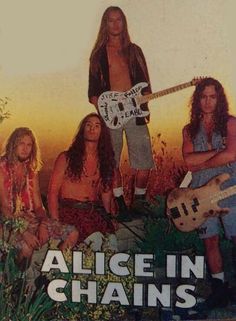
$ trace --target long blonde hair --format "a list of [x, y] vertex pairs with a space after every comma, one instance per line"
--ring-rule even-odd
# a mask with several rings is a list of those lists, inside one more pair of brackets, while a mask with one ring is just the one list
[[100, 49], [107, 44], [108, 38], [108, 31], [107, 24], [110, 12], [114, 11], [118, 11], [121, 15], [121, 17], [123, 25], [123, 29], [121, 37], [121, 40], [122, 50], [124, 54], [126, 53], [127, 49], [130, 44], [131, 43], [130, 38], [128, 31], [127, 20], [125, 15], [121, 8], [117, 6], [109, 6], [105, 11], [102, 17], [100, 27], [97, 38], [90, 57], [90, 64], [92, 73], [96, 72], [98, 68], [98, 62], [99, 58], [98, 54]]
[[26, 127], [19, 127], [14, 130], [7, 140], [1, 156], [5, 158], [11, 166], [12, 165], [17, 161], [15, 150], [18, 145], [20, 140], [23, 136], [28, 136], [31, 138], [32, 142], [32, 149], [31, 153], [29, 157], [28, 164], [29, 168], [33, 171], [38, 171], [41, 167], [42, 162], [41, 161], [40, 153], [36, 137], [30, 129]]

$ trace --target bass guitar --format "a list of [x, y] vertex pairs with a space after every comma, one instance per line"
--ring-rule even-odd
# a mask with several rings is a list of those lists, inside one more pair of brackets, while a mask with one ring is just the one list
[[217, 176], [212, 179], [205, 185], [199, 188], [194, 189], [188, 188], [177, 188], [171, 191], [167, 198], [167, 215], [173, 222], [177, 229], [183, 232], [189, 232], [198, 228], [202, 225], [208, 217], [206, 213], [225, 210], [218, 206], [218, 202], [232, 195], [236, 194], [236, 185], [227, 188], [223, 190], [220, 189], [221, 184], [230, 178], [230, 175], [226, 173]]
[[98, 99], [98, 109], [100, 114], [104, 120], [107, 126], [112, 129], [116, 129], [121, 127], [126, 124], [129, 120], [135, 117], [145, 117], [149, 115], [149, 110], [142, 110], [142, 104], [146, 103], [151, 100], [186, 88], [198, 84], [203, 78], [195, 78], [191, 81], [163, 90], [151, 94], [145, 95], [141, 94], [142, 89], [148, 86], [147, 82], [142, 82], [137, 84], [129, 90], [125, 92], [107, 91], [101, 94]]

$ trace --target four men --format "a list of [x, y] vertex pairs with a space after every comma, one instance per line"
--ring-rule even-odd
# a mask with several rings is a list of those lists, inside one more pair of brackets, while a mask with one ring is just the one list
[[[24, 230], [14, 232], [15, 246], [19, 249], [18, 262], [31, 257], [34, 250], [42, 246], [54, 234], [57, 225], [58, 234], [63, 240], [63, 247], [72, 247], [77, 243], [85, 241], [91, 234], [99, 232], [110, 237], [114, 236], [115, 228], [109, 214], [113, 211], [113, 192], [119, 206], [119, 219], [129, 220], [129, 212], [125, 203], [121, 172], [119, 168], [123, 142], [123, 131], [126, 136], [131, 167], [136, 170], [134, 202], [145, 201], [148, 178], [153, 162], [150, 139], [146, 118], [131, 119], [122, 128], [109, 130], [98, 113], [90, 113], [82, 121], [77, 134], [68, 150], [61, 153], [56, 160], [49, 186], [48, 201], [49, 212], [54, 221], [48, 218], [41, 199], [38, 180], [38, 171], [41, 165], [36, 138], [29, 128], [17, 128], [9, 138], [4, 152], [0, 160], [0, 200], [1, 216], [5, 218], [20, 218], [24, 220], [25, 226]], [[214, 78], [206, 78], [197, 85], [193, 96], [190, 122], [183, 130], [183, 156], [187, 166], [192, 172], [191, 188], [200, 187], [216, 176], [225, 172], [230, 174], [230, 179], [222, 184], [223, 188], [236, 184], [236, 118], [228, 114], [228, 104], [222, 85]], [[137, 83], [145, 81], [149, 84], [144, 94], [151, 93], [149, 76], [144, 56], [141, 49], [130, 41], [125, 14], [119, 7], [109, 7], [103, 15], [97, 39], [90, 58], [89, 83], [89, 101], [98, 108], [98, 96], [108, 90], [125, 92]], [[226, 236], [236, 244], [236, 199], [232, 197], [221, 202], [221, 207], [228, 209], [227, 214], [219, 217], [217, 213], [209, 213], [209, 217], [199, 230], [199, 234], [204, 243], [207, 261], [212, 277], [213, 292], [207, 300], [209, 308], [224, 306], [228, 303], [228, 289], [224, 282], [223, 264], [219, 244], [219, 222], [223, 223]]]
[[[143, 94], [147, 94], [151, 92], [150, 82], [145, 59], [140, 47], [131, 42], [128, 31], [126, 18], [122, 10], [118, 7], [108, 7], [103, 15], [98, 36], [90, 57], [89, 86], [88, 92], [89, 100], [97, 108], [98, 99], [99, 95], [108, 90], [124, 92], [130, 89], [131, 87], [140, 82], [147, 82], [148, 86]], [[134, 198], [136, 204], [133, 204], [133, 208], [141, 202], [145, 202], [145, 197], [150, 170], [154, 166], [149, 132], [146, 124], [149, 118], [142, 118], [130, 119], [123, 127], [110, 130], [115, 156], [116, 164], [115, 175], [113, 185], [113, 192], [118, 204], [119, 210], [119, 218], [122, 220], [129, 220], [127, 208], [123, 196], [124, 194], [121, 173], [119, 167], [121, 154], [123, 146], [123, 131], [126, 136], [131, 167], [136, 170]], [[142, 108], [147, 108], [147, 106], [142, 106]]]

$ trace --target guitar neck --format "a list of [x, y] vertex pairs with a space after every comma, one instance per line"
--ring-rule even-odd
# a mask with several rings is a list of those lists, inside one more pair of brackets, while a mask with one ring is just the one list
[[216, 203], [217, 202], [233, 195], [236, 194], [236, 185], [232, 186], [224, 190], [222, 190], [210, 198], [210, 202], [212, 203]]
[[172, 87], [168, 88], [164, 90], [159, 91], [155, 93], [150, 94], [139, 97], [139, 103], [142, 104], [147, 102], [151, 100], [162, 96], [167, 95], [174, 92], [179, 91], [183, 89], [187, 88], [194, 85], [193, 81], [191, 81]]

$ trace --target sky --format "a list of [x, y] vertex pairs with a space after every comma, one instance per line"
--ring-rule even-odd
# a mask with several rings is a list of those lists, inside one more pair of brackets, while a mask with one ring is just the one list
[[[44, 162], [50, 164], [53, 159], [70, 144], [80, 121], [87, 113], [94, 111], [94, 107], [87, 100], [89, 57], [95, 41], [103, 12], [109, 5], [119, 5], [127, 16], [130, 39], [142, 48], [147, 61], [153, 92], [184, 83], [201, 76], [211, 76], [221, 81], [225, 88], [230, 104], [230, 112], [236, 114], [236, 67], [235, 63], [236, 51], [235, 34], [234, 36], [236, 1], [232, 0], [119, 0], [115, 1], [99, 0], [0, 0], [0, 98], [10, 97], [8, 108], [12, 116], [0, 124], [0, 145], [16, 127], [26, 126], [33, 129], [39, 140]], [[181, 142], [181, 130], [188, 121], [189, 113], [188, 103], [195, 87], [190, 87], [176, 93], [151, 101], [149, 105], [151, 112], [150, 131], [152, 136], [161, 133], [168, 146], [180, 148]]]

